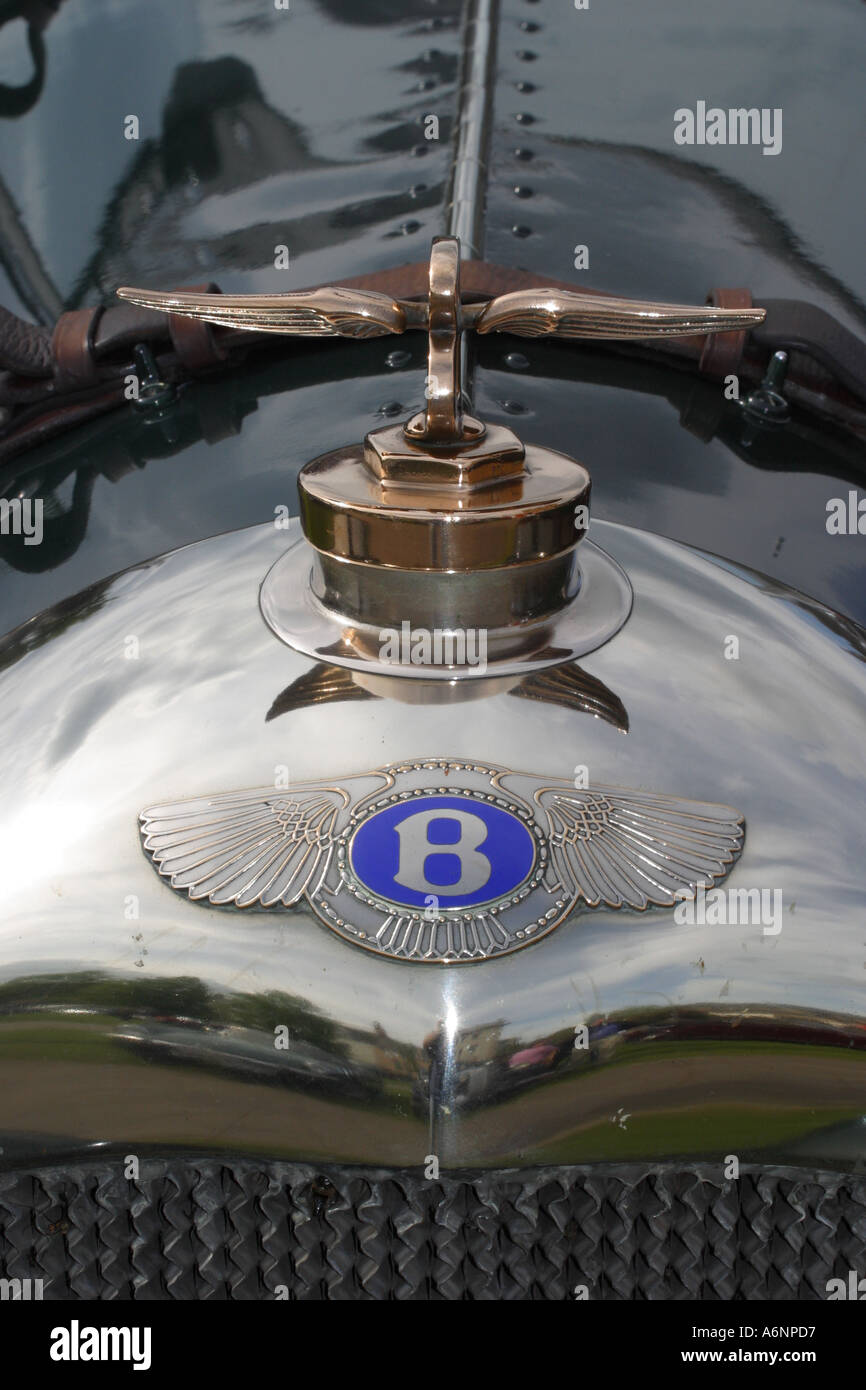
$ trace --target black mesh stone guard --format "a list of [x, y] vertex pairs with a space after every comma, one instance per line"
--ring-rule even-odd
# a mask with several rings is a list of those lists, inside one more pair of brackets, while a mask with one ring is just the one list
[[863, 1268], [866, 1243], [866, 1180], [836, 1173], [743, 1165], [737, 1181], [724, 1181], [719, 1165], [568, 1167], [458, 1174], [427, 1181], [421, 1174], [276, 1162], [173, 1157], [141, 1160], [138, 1180], [125, 1179], [120, 1159], [0, 1174], [0, 1279], [43, 1279], [42, 1297], [57, 1300], [357, 1300], [568, 1300], [584, 1285], [591, 1300], [824, 1300], [828, 1280]]

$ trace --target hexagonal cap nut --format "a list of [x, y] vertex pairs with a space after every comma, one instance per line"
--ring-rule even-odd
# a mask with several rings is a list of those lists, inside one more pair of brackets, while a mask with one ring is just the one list
[[475, 443], [435, 446], [409, 439], [402, 425], [393, 425], [371, 433], [364, 440], [364, 456], [367, 467], [384, 484], [427, 484], [440, 487], [444, 484], [468, 489], [515, 477], [522, 472], [525, 453], [523, 444], [511, 430], [502, 426], [488, 426]]

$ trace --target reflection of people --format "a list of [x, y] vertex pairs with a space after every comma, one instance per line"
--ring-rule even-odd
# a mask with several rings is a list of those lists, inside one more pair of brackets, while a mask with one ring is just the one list
[[591, 1063], [597, 1063], [602, 1055], [598, 1045], [606, 1039], [615, 1037], [626, 1029], [630, 1024], [612, 1021], [600, 1015], [596, 1014], [589, 1016], [587, 1023], [589, 1049], [588, 1056]]
[[424, 1038], [421, 1046], [428, 1063], [425, 1077], [423, 1065], [418, 1079], [413, 1087], [413, 1101], [419, 1111], [425, 1106], [429, 1107], [429, 1121], [433, 1123], [441, 1103], [443, 1084], [448, 1059], [449, 1047], [444, 1021], [439, 1019], [435, 1030]]
[[554, 1065], [558, 1057], [558, 1047], [551, 1043], [542, 1041], [515, 1053], [509, 1058], [508, 1065], [510, 1070], [534, 1067], [548, 1067]]
[[422, 1047], [431, 1063], [431, 1074], [434, 1066], [444, 1067], [447, 1061], [448, 1049], [448, 1044], [444, 1021], [440, 1019], [437, 1024], [437, 1029], [423, 1040]]
[[389, 1036], [383, 1026], [378, 1021], [373, 1023], [372, 1028], [373, 1040], [372, 1051], [375, 1064], [380, 1072], [396, 1072], [400, 1070], [400, 1061], [399, 1056]]

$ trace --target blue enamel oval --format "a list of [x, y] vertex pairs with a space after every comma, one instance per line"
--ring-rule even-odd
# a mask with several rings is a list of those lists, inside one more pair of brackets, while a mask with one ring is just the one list
[[391, 805], [367, 818], [354, 833], [350, 848], [350, 861], [355, 876], [371, 892], [397, 904], [413, 908], [429, 906], [431, 897], [443, 908], [465, 908], [490, 902], [513, 893], [531, 873], [535, 860], [535, 839], [526, 824], [511, 812], [474, 798], [450, 796], [424, 796]]

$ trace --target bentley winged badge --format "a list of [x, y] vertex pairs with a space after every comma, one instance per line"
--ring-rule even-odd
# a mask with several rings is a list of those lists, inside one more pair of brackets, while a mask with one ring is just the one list
[[[429, 334], [426, 406], [403, 426], [388, 426], [306, 465], [298, 478], [303, 533], [263, 578], [261, 614], [275, 636], [327, 669], [344, 668], [360, 693], [421, 701], [499, 693], [549, 669], [563, 666], [613, 638], [630, 616], [632, 596], [628, 575], [586, 536], [591, 481], [584, 467], [564, 455], [522, 442], [508, 427], [487, 425], [465, 413], [461, 371], [461, 331], [604, 338], [694, 334], [741, 329], [761, 320], [764, 311], [659, 305], [552, 290], [519, 291], [467, 306], [460, 298], [458, 242], [444, 237], [433, 243], [426, 302], [339, 287], [271, 296], [227, 296], [121, 290], [127, 300], [229, 327], [292, 334], [368, 338], [420, 328]], [[214, 908], [287, 910], [304, 901], [340, 937], [390, 958], [418, 963], [481, 962], [537, 941], [577, 909], [668, 909], [726, 874], [743, 846], [743, 817], [731, 807], [649, 791], [573, 783], [556, 777], [510, 770], [464, 754], [392, 763], [375, 771], [276, 789], [230, 790], [150, 807], [140, 815], [144, 849], [170, 887]]]
[[214, 906], [290, 908], [304, 898], [325, 923], [346, 939], [401, 961], [451, 963], [483, 960], [510, 952], [552, 931], [577, 905], [642, 910], [652, 905], [670, 906], [726, 874], [743, 843], [742, 818], [733, 808], [611, 787], [577, 790], [567, 782], [454, 760], [435, 759], [395, 765], [333, 784], [311, 783], [286, 792], [256, 789], [153, 806], [141, 815], [143, 843], [159, 873], [175, 888]]

